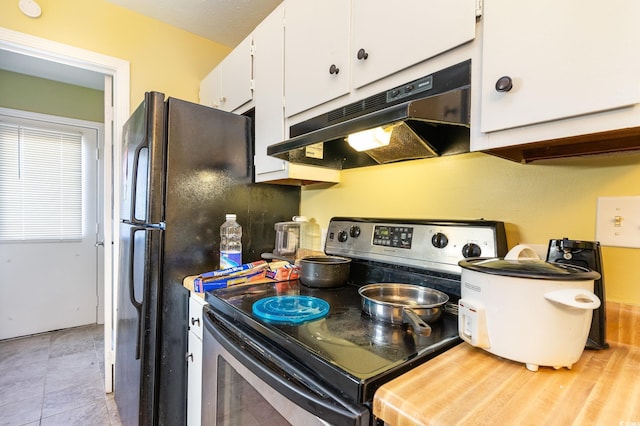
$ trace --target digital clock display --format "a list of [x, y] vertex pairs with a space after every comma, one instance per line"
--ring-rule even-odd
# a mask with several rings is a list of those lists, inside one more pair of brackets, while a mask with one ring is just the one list
[[413, 227], [399, 226], [376, 225], [374, 229], [373, 241], [373, 245], [410, 249], [411, 247], [413, 235]]

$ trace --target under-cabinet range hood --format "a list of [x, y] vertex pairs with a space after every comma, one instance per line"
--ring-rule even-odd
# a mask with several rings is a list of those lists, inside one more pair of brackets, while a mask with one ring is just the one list
[[297, 124], [290, 127], [290, 139], [267, 147], [268, 154], [291, 162], [340, 169], [346, 169], [416, 159], [469, 152], [470, 78], [471, 64], [470, 60], [377, 94]]

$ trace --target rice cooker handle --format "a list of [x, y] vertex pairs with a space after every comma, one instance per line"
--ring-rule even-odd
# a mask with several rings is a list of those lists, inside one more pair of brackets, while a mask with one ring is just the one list
[[540, 260], [540, 258], [537, 254], [531, 247], [524, 244], [520, 244], [513, 247], [505, 256], [505, 260], [514, 260], [535, 259]]
[[590, 309], [596, 309], [600, 307], [601, 303], [600, 299], [593, 293], [583, 289], [562, 289], [549, 292], [544, 294], [545, 299], [568, 307], [587, 310]]

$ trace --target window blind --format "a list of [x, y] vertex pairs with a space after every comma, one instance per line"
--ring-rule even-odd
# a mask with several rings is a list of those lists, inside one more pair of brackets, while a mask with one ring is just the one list
[[82, 135], [6, 124], [0, 123], [0, 241], [49, 240], [78, 240], [82, 238]]

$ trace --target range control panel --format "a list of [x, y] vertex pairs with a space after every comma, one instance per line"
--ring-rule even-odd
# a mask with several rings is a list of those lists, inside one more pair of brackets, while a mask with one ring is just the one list
[[413, 237], [413, 227], [403, 226], [374, 225], [374, 227], [372, 244], [387, 247], [392, 247], [410, 249]]
[[391, 219], [339, 218], [331, 219], [327, 232], [325, 244], [325, 253], [359, 259], [376, 261], [396, 265], [400, 265], [435, 271], [460, 274], [459, 260], [472, 257], [501, 257], [507, 254], [507, 246], [504, 222], [481, 220], [407, 220]]

